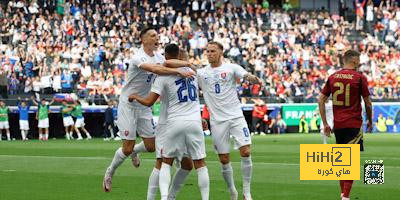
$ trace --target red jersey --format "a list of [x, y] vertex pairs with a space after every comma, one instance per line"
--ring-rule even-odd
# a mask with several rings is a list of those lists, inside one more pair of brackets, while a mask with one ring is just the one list
[[257, 117], [255, 118], [263, 119], [265, 114], [267, 113], [267, 106], [265, 105], [256, 105], [258, 106], [254, 106], [252, 114], [252, 117]]
[[208, 119], [210, 119], [210, 115], [208, 109], [206, 105], [204, 105], [202, 115], [202, 119], [210, 120]]
[[343, 69], [331, 75], [328, 79], [321, 93], [328, 97], [332, 94], [333, 109], [334, 119], [334, 129], [351, 128], [360, 128], [362, 124], [362, 117], [361, 96], [366, 97], [370, 95], [368, 88], [368, 84], [367, 79], [363, 74], [355, 70]]

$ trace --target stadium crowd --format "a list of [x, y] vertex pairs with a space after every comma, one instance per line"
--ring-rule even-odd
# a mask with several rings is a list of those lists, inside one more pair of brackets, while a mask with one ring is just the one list
[[[177, 42], [189, 51], [190, 61], [197, 65], [207, 65], [204, 48], [209, 40], [219, 41], [224, 45], [226, 59], [239, 64], [263, 79], [265, 86], [253, 85], [243, 81], [238, 89], [244, 103], [248, 97], [268, 97], [267, 102], [315, 102], [325, 79], [339, 67], [343, 51], [351, 48], [361, 51], [361, 69], [368, 77], [370, 91], [373, 99], [398, 99], [400, 95], [400, 28], [400, 8], [392, 1], [385, 1], [380, 5], [373, 5], [372, 1], [360, 1], [362, 6], [356, 7], [357, 21], [351, 23], [344, 17], [324, 11], [296, 11], [287, 3], [280, 9], [271, 8], [266, 0], [255, 3], [246, 3], [235, 5], [227, 0], [161, 1], [98, 0], [90, 1], [61, 0], [57, 1], [8, 1], [2, 1], [0, 9], [0, 86], [2, 96], [9, 94], [32, 93], [42, 93], [49, 94], [57, 92], [69, 93], [74, 92], [80, 97], [90, 101], [99, 98], [116, 98], [120, 94], [124, 79], [124, 72], [132, 55], [138, 50], [140, 42], [138, 35], [141, 28], [145, 26], [153, 26], [159, 29], [161, 46], [171, 42]], [[349, 39], [349, 33], [354, 29], [359, 30], [357, 41]]]

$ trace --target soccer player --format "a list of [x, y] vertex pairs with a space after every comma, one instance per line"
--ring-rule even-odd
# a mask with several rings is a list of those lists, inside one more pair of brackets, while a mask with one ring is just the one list
[[[324, 133], [329, 137], [333, 129], [335, 135], [337, 144], [360, 144], [360, 150], [363, 151], [363, 141], [362, 122], [363, 124], [362, 114], [361, 97], [363, 98], [366, 110], [368, 131], [372, 131], [372, 106], [367, 85], [367, 78], [362, 73], [357, 71], [360, 63], [360, 53], [353, 50], [349, 50], [344, 53], [343, 59], [344, 63], [343, 69], [338, 71], [331, 75], [329, 77], [321, 93], [320, 98], [318, 103], [323, 124], [324, 124]], [[340, 180], [341, 192], [342, 200], [350, 200], [350, 193], [353, 182], [353, 180]], [[334, 121], [332, 129], [327, 120], [326, 114], [325, 103], [332, 93], [333, 117]]]
[[9, 129], [9, 125], [8, 116], [9, 110], [8, 106], [6, 106], [4, 101], [2, 100], [0, 100], [0, 140], [2, 140], [1, 137], [3, 130], [6, 130], [7, 138], [8, 141], [11, 141], [10, 133]]
[[234, 139], [236, 147], [240, 149], [242, 175], [243, 181], [243, 195], [245, 200], [252, 200], [250, 187], [252, 172], [252, 162], [250, 154], [250, 149], [251, 139], [249, 130], [245, 119], [243, 113], [236, 89], [236, 79], [246, 79], [254, 83], [263, 83], [259, 78], [249, 73], [237, 64], [223, 63], [223, 45], [217, 42], [209, 42], [207, 46], [207, 56], [210, 64], [204, 68], [197, 70], [197, 74], [199, 85], [203, 92], [204, 98], [210, 112], [211, 117], [210, 121], [213, 143], [219, 156], [220, 161], [222, 165], [222, 174], [228, 186], [232, 200], [235, 200], [239, 197], [234, 183], [232, 167], [230, 161], [230, 136]]
[[76, 100], [73, 106], [72, 116], [76, 117], [76, 120], [74, 128], [78, 136], [78, 139], [76, 140], [82, 140], [81, 131], [80, 133], [79, 127], [86, 135], [88, 140], [92, 139], [92, 138], [89, 132], [85, 129], [85, 125], [82, 108], [81, 104], [79, 100]]
[[[21, 101], [21, 99], [22, 98], [18, 97], [18, 104], [17, 102], [19, 113], [19, 122], [21, 133], [22, 140], [28, 140], [27, 135], [28, 135], [29, 127], [29, 112], [31, 104], [28, 100], [29, 99], [25, 99], [25, 101]], [[28, 104], [26, 103], [28, 102]]]
[[[131, 154], [133, 166], [139, 167], [140, 161], [138, 157], [138, 153], [143, 152], [154, 152], [155, 148], [155, 142], [151, 108], [142, 105], [137, 102], [129, 102], [127, 97], [131, 94], [137, 94], [143, 96], [147, 96], [149, 92], [154, 78], [154, 74], [163, 75], [175, 74], [185, 76], [191, 76], [193, 73], [173, 68], [168, 68], [162, 65], [168, 65], [172, 67], [186, 66], [189, 62], [174, 62], [166, 63], [164, 58], [161, 54], [156, 52], [159, 44], [159, 37], [157, 32], [152, 28], [144, 28], [140, 33], [140, 37], [142, 46], [130, 61], [127, 71], [126, 83], [123, 87], [119, 100], [118, 109], [118, 123], [117, 123], [121, 138], [123, 141], [122, 147], [117, 150], [111, 163], [106, 171], [103, 182], [103, 188], [105, 192], [111, 191], [112, 181], [112, 177], [115, 171], [123, 162]], [[137, 132], [143, 141], [135, 146], [136, 137]], [[152, 172], [149, 181], [151, 181], [154, 174]]]
[[47, 102], [45, 98], [42, 99], [40, 104], [36, 102], [35, 98], [33, 95], [31, 98], [33, 103], [37, 106], [38, 106], [38, 111], [36, 114], [36, 119], [38, 120], [39, 136], [39, 140], [48, 140], [49, 134], [49, 118], [48, 114], [50, 111], [50, 105], [51, 105], [55, 102], [55, 98], [54, 96], [51, 102]]
[[[129, 100], [136, 100], [140, 103], [147, 106], [152, 106], [157, 99], [161, 96], [162, 107], [160, 118], [160, 125], [156, 137], [157, 146], [161, 147], [162, 164], [160, 170], [159, 183], [162, 200], [175, 199], [175, 194], [169, 196], [169, 188], [171, 180], [170, 171], [173, 162], [175, 158], [179, 159], [185, 156], [183, 152], [187, 152], [188, 156], [192, 158], [198, 175], [198, 183], [203, 200], [209, 199], [209, 181], [208, 170], [205, 164], [205, 144], [201, 121], [199, 100], [198, 99], [198, 88], [196, 78], [184, 78], [174, 75], [168, 76], [158, 76], [155, 81], [148, 96], [145, 99], [135, 94], [129, 96]], [[179, 54], [179, 47], [174, 44], [168, 44], [165, 49], [166, 58], [176, 58]], [[176, 176], [180, 174], [180, 168]], [[166, 132], [161, 133], [161, 129]], [[188, 171], [184, 177], [185, 179], [188, 173]]]
[[62, 101], [61, 112], [63, 120], [63, 124], [65, 128], [66, 135], [66, 139], [68, 140], [72, 140], [74, 139], [73, 134], [74, 122], [72, 118], [71, 114], [74, 108], [73, 106], [68, 104], [66, 100], [64, 100]]

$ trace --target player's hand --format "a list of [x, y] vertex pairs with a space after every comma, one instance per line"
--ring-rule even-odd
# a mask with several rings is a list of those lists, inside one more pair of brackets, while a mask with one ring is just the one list
[[192, 70], [188, 68], [179, 68], [178, 71], [178, 73], [181, 77], [188, 78], [196, 75], [196, 73]]
[[328, 125], [324, 125], [324, 134], [329, 137], [330, 137], [330, 135], [332, 131], [330, 126]]
[[128, 99], [129, 102], [132, 102], [137, 99], [137, 95], [133, 94], [129, 96]]
[[373, 127], [372, 122], [368, 121], [367, 124], [367, 132], [370, 133], [372, 132]]

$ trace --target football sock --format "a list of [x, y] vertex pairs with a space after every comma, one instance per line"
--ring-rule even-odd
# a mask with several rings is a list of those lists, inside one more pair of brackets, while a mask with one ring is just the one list
[[324, 134], [321, 135], [321, 136], [323, 143], [323, 144], [327, 144], [327, 136]]
[[344, 180], [343, 183], [343, 197], [349, 198], [350, 197], [350, 193], [352, 186], [352, 185], [354, 181], [352, 180]]
[[25, 140], [26, 136], [25, 135], [25, 130], [21, 130], [21, 134], [22, 140]]
[[141, 142], [140, 143], [135, 145], [133, 151], [136, 153], [147, 152], [147, 150], [145, 146], [143, 141]]
[[208, 200], [209, 198], [209, 178], [208, 170], [206, 166], [199, 168], [195, 171], [197, 171], [198, 179], [198, 183], [199, 189], [201, 193], [202, 200]]
[[227, 163], [229, 164], [222, 165], [222, 174], [224, 179], [227, 184], [229, 191], [230, 189], [231, 199], [237, 199], [238, 193], [235, 186], [234, 181], [233, 174], [233, 170], [231, 164], [232, 163]]
[[[342, 195], [343, 193], [343, 185], [344, 181], [343, 180], [339, 180], [340, 184], [341, 192]], [[343, 198], [343, 195], [342, 196]]]
[[156, 168], [153, 168], [153, 170], [149, 178], [148, 184], [147, 199], [148, 200], [155, 200], [155, 196], [156, 198], [159, 182], [159, 178], [160, 170]]
[[174, 178], [173, 178], [171, 187], [169, 191], [169, 199], [174, 199], [176, 198], [176, 194], [178, 193], [185, 181], [190, 172], [190, 171], [180, 168], [176, 171]]
[[165, 163], [162, 163], [159, 176], [159, 184], [161, 196], [161, 200], [167, 200], [168, 198], [168, 193], [169, 187], [171, 180], [170, 172], [171, 166]]
[[10, 135], [10, 133], [7, 133], [7, 140], [11, 140]]
[[252, 173], [252, 161], [250, 156], [248, 157], [241, 157], [241, 166], [243, 182], [243, 194], [249, 199], [251, 199], [249, 195], [251, 194], [250, 189]]
[[115, 154], [110, 166], [109, 167], [112, 174], [113, 174], [118, 167], [123, 163], [127, 156], [123, 153], [121, 146], [115, 153]]

